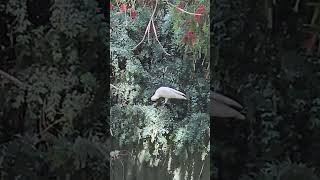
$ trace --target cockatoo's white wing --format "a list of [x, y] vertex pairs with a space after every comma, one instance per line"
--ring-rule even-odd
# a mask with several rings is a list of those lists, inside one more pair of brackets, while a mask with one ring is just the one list
[[216, 93], [211, 91], [211, 95], [210, 93], [211, 98], [224, 104], [234, 106], [239, 108], [243, 108], [244, 107], [234, 100], [230, 98], [225, 96], [218, 93]]
[[236, 110], [228, 106], [229, 105], [234, 106], [240, 108], [242, 108], [242, 105], [235, 101], [230, 98], [229, 98], [218, 93], [211, 92], [210, 97], [210, 103], [211, 107], [209, 108], [210, 110], [210, 115], [215, 117], [228, 118], [233, 118], [242, 119], [240, 120], [246, 119], [244, 118], [246, 117]]
[[161, 87], [157, 89], [155, 93], [151, 98], [152, 101], [153, 99], [153, 101], [158, 99], [162, 97], [162, 98], [169, 99], [188, 99], [185, 96], [185, 94], [181, 92], [171, 88], [167, 87]]
[[173, 99], [186, 99], [185, 94], [181, 92], [171, 88], [167, 87], [161, 87], [156, 91], [159, 91], [160, 97], [162, 97], [170, 99], [170, 98]]
[[211, 116], [215, 117], [226, 118], [234, 118], [244, 120], [245, 118], [245, 116], [241, 114], [241, 113], [230, 107], [218, 101], [214, 100], [212, 102], [211, 112]]

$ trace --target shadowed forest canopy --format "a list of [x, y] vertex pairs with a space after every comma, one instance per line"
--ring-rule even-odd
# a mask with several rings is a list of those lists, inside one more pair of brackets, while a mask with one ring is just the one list
[[107, 117], [108, 113], [105, 100], [108, 95], [108, 70], [106, 60], [108, 55], [107, 50], [107, 41], [108, 27], [103, 13], [107, 8], [105, 3], [83, 0], [57, 1], [45, 0], [8, 0], [0, 2], [0, 58], [0, 170], [0, 179], [30, 179], [34, 180], [57, 179], [71, 179], [88, 180], [105, 179], [109, 174], [109, 160], [107, 133]]
[[255, 180], [278, 179], [285, 180], [306, 179], [310, 180], [319, 179], [320, 167], [320, 141], [319, 137], [320, 103], [320, 83], [319, 74], [320, 70], [319, 47], [319, 4], [315, 1], [286, 0], [282, 1], [260, 0], [216, 0], [211, 5], [212, 39], [211, 44], [213, 64], [211, 79], [211, 84], [217, 92], [221, 92], [234, 98], [243, 104], [246, 114], [246, 121], [224, 120], [216, 118], [212, 120], [212, 153], [211, 162], [214, 166], [214, 179], [232, 180], [236, 179], [247, 180]]

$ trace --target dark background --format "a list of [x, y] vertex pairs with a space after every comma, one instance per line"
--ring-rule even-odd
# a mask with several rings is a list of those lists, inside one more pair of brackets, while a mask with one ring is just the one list
[[[212, 118], [212, 145], [215, 149], [212, 154], [211, 161], [215, 179], [282, 179], [319, 179], [319, 123], [319, 74], [320, 68], [319, 64], [318, 35], [319, 30], [317, 27], [319, 23], [318, 16], [315, 12], [315, 6], [308, 5], [309, 1], [300, 0], [297, 12], [293, 10], [296, 1], [278, 1], [274, 4], [270, 1], [238, 0], [234, 1], [224, 0], [218, 0], [211, 4], [212, 30], [213, 34], [211, 40], [214, 62], [218, 59], [218, 63], [213, 68], [211, 86], [215, 80], [221, 82], [221, 91], [244, 104], [247, 117], [246, 121]], [[272, 8], [272, 16], [268, 17], [267, 8]], [[271, 19], [272, 27], [267, 26]], [[311, 23], [314, 15], [315, 21]]]
[[108, 45], [108, 25], [109, 15], [107, 2], [101, 1], [85, 1], [79, 0], [71, 1], [31, 0], [9, 0], [0, 2], [0, 69], [1, 73], [0, 84], [0, 173], [1, 179], [65, 179], [107, 179], [109, 174], [109, 149], [110, 143], [108, 139], [109, 133], [107, 99], [109, 90]]

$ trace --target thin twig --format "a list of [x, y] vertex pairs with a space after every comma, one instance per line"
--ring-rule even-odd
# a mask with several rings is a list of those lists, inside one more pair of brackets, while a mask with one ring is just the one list
[[200, 173], [198, 179], [199, 180], [200, 180], [203, 169], [204, 165], [204, 162], [203, 162]]
[[119, 91], [120, 94], [124, 95], [124, 94], [121, 90], [121, 89], [117, 87], [112, 84], [110, 84], [110, 86]]
[[125, 26], [128, 26], [127, 14], [127, 10], [125, 8]]
[[137, 48], [144, 40], [147, 33], [148, 33], [148, 41], [149, 39], [149, 34], [151, 22], [151, 20], [150, 20], [147, 27], [145, 31], [145, 33], [141, 41], [133, 48], [131, 49], [133, 50]]
[[61, 122], [66, 121], [65, 119], [61, 119], [59, 120], [58, 120], [54, 122], [51, 124], [41, 132], [40, 131], [40, 135], [42, 135], [50, 129], [55, 125]]
[[208, 63], [207, 70], [206, 79], [209, 79], [210, 71], [210, 60]]
[[147, 34], [148, 32], [148, 41], [149, 43], [150, 28], [152, 24], [153, 31], [155, 35], [156, 40], [159, 44], [161, 48], [164, 52], [166, 55], [170, 55], [163, 47], [160, 42], [158, 38], [156, 29], [154, 23], [154, 16], [157, 8], [158, 2], [158, 0], [156, 0], [156, 2], [153, 12], [151, 16], [148, 24], [145, 31], [144, 35], [142, 39], [132, 50], [136, 49], [140, 44], [144, 41]]
[[152, 23], [154, 34], [155, 32], [155, 37], [160, 46], [166, 55], [170, 55], [170, 54], [166, 52], [166, 51], [161, 44], [158, 38], [154, 23], [153, 19], [152, 18]]
[[320, 3], [318, 2], [308, 2], [310, 3], [306, 3], [306, 5], [311, 6], [320, 6]]
[[123, 172], [123, 180], [125, 179], [125, 171], [123, 162], [120, 160], [121, 164], [122, 164]]
[[178, 7], [171, 3], [166, 0], [165, 1], [166, 3], [173, 7], [174, 7], [180, 11], [191, 15], [197, 15], [201, 16], [204, 14], [193, 13], [186, 11], [183, 9]]
[[118, 90], [120, 90], [120, 89], [112, 84], [110, 84], [110, 86]]
[[151, 23], [153, 19], [154, 15], [156, 11], [157, 5], [158, 0], [156, 0], [156, 4], [152, 14], [149, 21], [145, 31], [145, 33], [142, 40], [135, 46], [132, 50], [136, 49], [144, 40], [146, 36], [147, 32], [148, 34], [148, 43], [149, 41], [149, 36]]
[[300, 0], [296, 0], [296, 2], [294, 8], [293, 7], [294, 12], [296, 12], [297, 13], [299, 8]]

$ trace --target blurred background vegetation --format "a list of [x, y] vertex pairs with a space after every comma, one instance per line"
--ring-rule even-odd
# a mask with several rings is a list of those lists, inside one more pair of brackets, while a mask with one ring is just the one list
[[210, 28], [213, 33], [211, 44], [214, 54], [210, 54], [214, 59], [211, 85], [217, 90], [233, 97], [244, 104], [247, 115], [247, 121], [212, 119], [213, 147], [211, 160], [213, 167], [215, 179], [222, 179], [229, 180], [233, 179], [250, 180], [279, 179], [283, 180], [306, 179], [319, 179], [320, 152], [319, 125], [320, 110], [319, 105], [320, 90], [319, 81], [320, 64], [319, 53], [319, 4], [311, 1], [297, 0], [272, 1], [266, 0], [216, 0], [211, 5], [212, 24]]
[[106, 3], [99, 3], [95, 1], [75, 0], [68, 1], [34, 0], [8, 0], [0, 2], [0, 28], [1, 38], [0, 43], [1, 53], [0, 68], [1, 72], [0, 85], [0, 179], [37, 179], [41, 180], [50, 179], [105, 179], [109, 173], [109, 156], [107, 135], [108, 131], [106, 101], [109, 89], [107, 81], [108, 77], [108, 66], [106, 62], [108, 46], [107, 40], [108, 32], [106, 19], [104, 13], [107, 9]]

